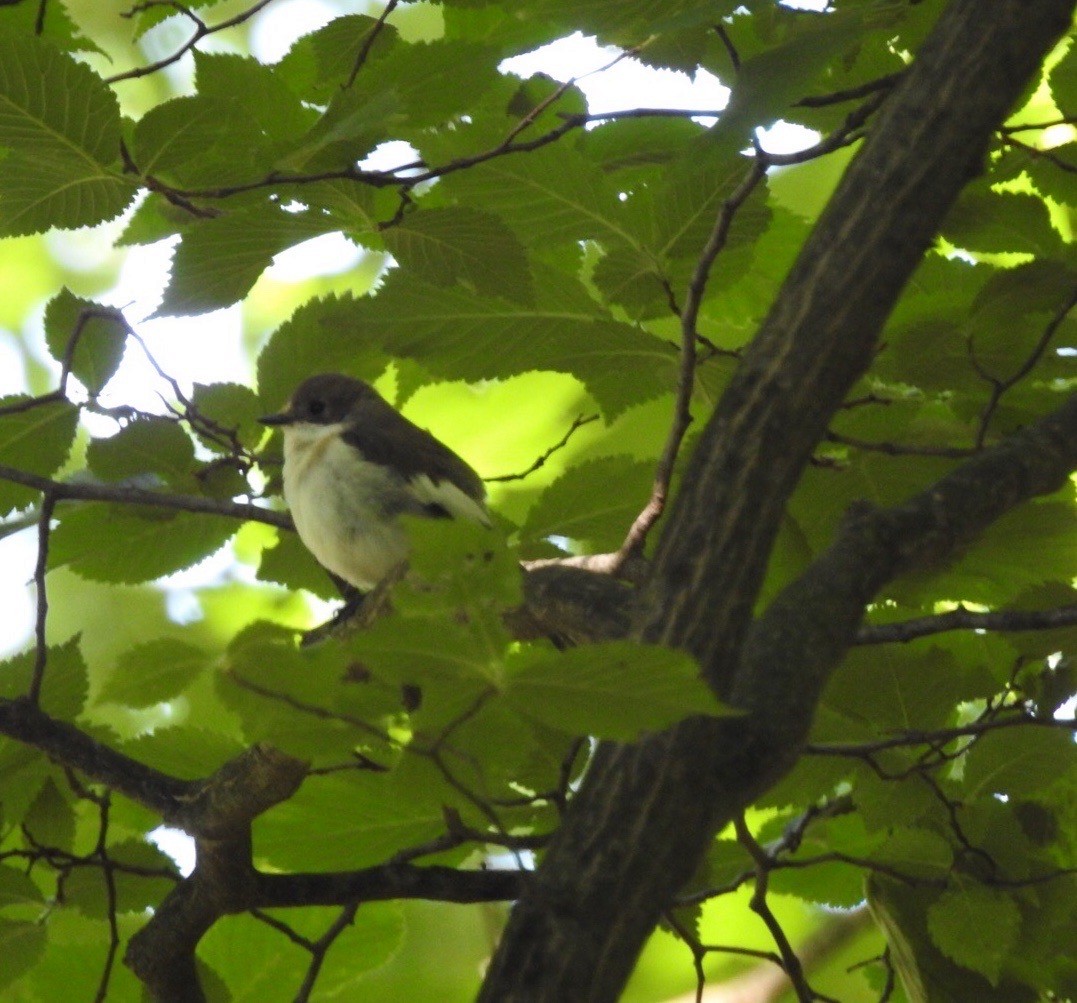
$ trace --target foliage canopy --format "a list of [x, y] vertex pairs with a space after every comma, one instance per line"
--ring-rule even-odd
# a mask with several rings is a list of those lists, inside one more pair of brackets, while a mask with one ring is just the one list
[[[160, 998], [223, 999], [470, 999], [512, 901], [573, 805], [598, 740], [629, 744], [694, 715], [720, 728], [762, 713], [689, 643], [642, 644], [632, 609], [690, 586], [673, 576], [635, 593], [664, 524], [653, 530], [717, 401], [763, 356], [754, 340], [844, 169], [908, 81], [945, 5], [937, 0], [835, 0], [816, 11], [764, 0], [645, 3], [449, 0], [340, 11], [272, 63], [252, 55], [251, 34], [274, 4], [144, 2], [128, 12], [72, 2], [18, 0], [0, 5], [0, 310], [27, 371], [28, 390], [0, 400], [0, 534], [37, 533], [37, 627], [28, 647], [0, 666], [0, 992], [9, 1000], [138, 999], [137, 974]], [[1077, 49], [1070, 35], [1044, 54], [887, 318], [876, 348], [809, 445], [741, 613], [775, 611], [771, 643], [790, 653], [802, 625], [786, 601], [859, 512], [942, 512], [947, 546], [921, 545], [912, 516], [898, 541], [900, 577], [880, 575], [864, 621], [840, 644], [805, 741], [731, 816], [668, 902], [623, 998], [667, 1000], [697, 984], [756, 979], [757, 999], [1077, 1000], [1077, 748], [1073, 740], [1077, 614], [1073, 465], [1077, 276], [1073, 247], [1077, 185]], [[335, 595], [278, 505], [280, 445], [257, 425], [305, 376], [331, 369], [368, 379], [488, 476], [497, 529], [416, 525], [412, 577], [394, 590], [392, 613], [352, 636], [299, 647], [314, 618], [303, 595]], [[148, 351], [134, 320], [106, 301], [119, 262], [79, 271], [50, 250], [96, 226], [128, 254], [171, 240], [174, 253], [159, 316], [194, 316], [243, 302], [255, 384], [177, 381], [154, 362], [164, 405], [151, 413], [124, 400], [124, 357]], [[507, 72], [503, 61], [579, 31], [653, 68], [716, 75], [732, 92], [722, 114], [633, 107], [593, 114], [578, 81]], [[325, 234], [343, 234], [361, 253], [347, 272], [284, 286], [263, 275], [277, 254]], [[1056, 468], [1006, 488], [1024, 434], [1060, 413]], [[232, 569], [189, 595], [195, 613], [179, 618], [159, 581], [225, 549]], [[164, 821], [196, 838], [199, 867], [186, 880], [149, 836]], [[798, 153], [770, 152], [760, 128], [783, 120], [815, 133]], [[767, 478], [736, 509], [766, 508]], [[484, 999], [524, 999], [500, 989], [494, 968]], [[802, 431], [797, 411], [784, 414], [790, 441]], [[801, 686], [794, 667], [776, 686]]]

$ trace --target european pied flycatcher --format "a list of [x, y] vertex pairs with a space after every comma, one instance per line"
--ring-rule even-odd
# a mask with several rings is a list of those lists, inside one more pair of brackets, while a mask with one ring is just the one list
[[489, 526], [483, 481], [464, 460], [426, 431], [402, 416], [369, 384], [341, 374], [324, 374], [310, 377], [299, 386], [282, 412], [259, 419], [264, 424], [282, 428], [284, 442], [283, 493], [301, 540], [325, 569], [364, 592], [370, 590], [407, 559], [410, 545], [399, 516], [462, 517]]

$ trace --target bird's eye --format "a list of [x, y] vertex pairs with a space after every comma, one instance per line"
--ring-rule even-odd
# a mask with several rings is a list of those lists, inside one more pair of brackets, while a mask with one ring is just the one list
[[317, 417], [324, 413], [326, 407], [325, 402], [319, 399], [314, 399], [309, 402], [307, 406], [308, 413], [312, 416]]

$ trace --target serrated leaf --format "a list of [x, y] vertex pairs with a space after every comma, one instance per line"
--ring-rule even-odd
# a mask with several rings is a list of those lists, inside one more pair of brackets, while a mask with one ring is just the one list
[[[191, 399], [192, 405], [199, 415], [225, 431], [234, 433], [241, 446], [250, 449], [254, 448], [263, 436], [264, 429], [256, 420], [263, 413], [257, 396], [249, 387], [235, 383], [217, 383], [209, 384], [195, 383]], [[200, 441], [209, 448], [218, 452], [225, 451], [227, 447], [217, 439], [199, 434]]]
[[610, 318], [565, 275], [557, 291], [540, 286], [535, 307], [472, 293], [457, 286], [451, 289], [428, 284], [399, 269], [389, 275], [378, 295], [356, 302], [344, 329], [337, 331], [339, 339], [350, 338], [357, 350], [374, 344], [389, 354], [417, 359], [431, 373], [450, 379], [479, 380], [532, 369], [569, 373], [582, 381], [609, 416], [660, 393], [674, 382], [675, 356], [668, 343]]
[[448, 177], [441, 183], [462, 202], [499, 215], [528, 246], [589, 239], [614, 239], [633, 245], [637, 240], [624, 226], [623, 213], [615, 191], [596, 165], [569, 148], [534, 150], [522, 156], [501, 157]]
[[[347, 776], [337, 775], [311, 777], [292, 798], [255, 820], [253, 827], [257, 855], [275, 868], [304, 869], [354, 868], [380, 864], [402, 848], [427, 841], [443, 831], [444, 821], [440, 806], [433, 800], [418, 800], [401, 792], [393, 774], [363, 774]], [[318, 832], [318, 840], [309, 839], [310, 831]]]
[[398, 40], [397, 29], [390, 24], [380, 24], [373, 18], [359, 13], [337, 17], [322, 27], [298, 39], [274, 70], [285, 79], [296, 93], [319, 104], [326, 104], [340, 86], [350, 75], [372, 32], [377, 30], [377, 37], [367, 51], [364, 66], [368, 68], [381, 59]]
[[135, 193], [130, 182], [110, 166], [119, 158], [120, 118], [115, 94], [89, 68], [47, 42], [32, 36], [0, 36], [0, 147], [8, 151], [0, 160], [0, 234], [11, 236], [42, 232], [52, 227], [71, 228], [94, 225], [116, 216]]
[[[53, 474], [66, 460], [72, 444], [77, 426], [79, 413], [78, 408], [66, 401], [57, 401], [34, 406], [22, 411], [0, 415], [0, 464], [12, 467], [24, 472], [45, 476]], [[28, 505], [36, 496], [36, 491], [5, 481], [0, 481], [0, 515], [5, 515], [14, 508]], [[26, 395], [0, 398], [0, 410], [30, 400]]]
[[636, 461], [624, 456], [599, 459], [574, 466], [547, 488], [529, 512], [523, 528], [524, 538], [541, 539], [556, 536], [582, 541], [586, 550], [593, 552], [613, 551], [619, 546], [632, 522], [649, 498], [654, 475], [654, 463]]
[[158, 313], [162, 315], [192, 314], [223, 308], [241, 300], [248, 292], [276, 254], [294, 245], [337, 228], [333, 221], [319, 214], [282, 212], [268, 204], [223, 214], [191, 226], [183, 235], [173, 257], [171, 277]]
[[23, 974], [33, 968], [43, 954], [46, 946], [46, 928], [38, 922], [17, 922], [0, 919], [0, 952], [6, 960], [0, 971], [0, 989], [20, 978]]
[[532, 282], [526, 256], [518, 238], [497, 216], [467, 207], [431, 208], [408, 214], [398, 224], [384, 232], [385, 245], [403, 267], [413, 270], [422, 279], [444, 287], [460, 282], [478, 291], [526, 303], [533, 298]]
[[73, 847], [75, 832], [75, 814], [69, 799], [61, 791], [50, 776], [46, 781], [30, 806], [23, 820], [23, 826], [30, 833], [37, 844], [70, 851]]
[[235, 520], [211, 515], [148, 509], [142, 514], [130, 508], [96, 505], [66, 513], [52, 533], [49, 556], [51, 568], [68, 565], [79, 575], [93, 581], [128, 583], [150, 581], [190, 566], [212, 555], [231, 537], [238, 527]]
[[1077, 747], [1070, 736], [1060, 730], [1031, 726], [997, 730], [981, 737], [967, 754], [963, 781], [972, 797], [983, 797], [998, 794], [1014, 796], [1030, 796], [1077, 771]]
[[958, 964], [984, 975], [992, 985], [997, 986], [1005, 957], [1015, 944], [1021, 924], [1020, 912], [1012, 897], [1006, 892], [965, 881], [961, 887], [944, 892], [928, 909], [927, 926], [933, 941], [942, 953]]
[[230, 95], [216, 94], [176, 97], [150, 109], [134, 126], [130, 143], [130, 157], [142, 176], [156, 178], [181, 187], [197, 188], [241, 184], [266, 175], [274, 166], [274, 150], [239, 94]]
[[942, 230], [943, 236], [959, 247], [974, 252], [1018, 252], [1049, 256], [1059, 251], [1062, 242], [1051, 226], [1047, 207], [1041, 199], [1033, 195], [1010, 192], [987, 192], [969, 189], [961, 197], [945, 219]]
[[[41, 706], [47, 713], [64, 720], [73, 720], [81, 713], [88, 691], [87, 670], [79, 646], [79, 638], [77, 635], [64, 644], [47, 648], [41, 692]], [[0, 663], [0, 698], [15, 699], [27, 695], [34, 668], [36, 651], [27, 651]]]
[[76, 296], [65, 288], [45, 307], [45, 338], [50, 352], [57, 361], [64, 362], [76, 333], [78, 338], [70, 359], [70, 370], [83, 384], [91, 395], [98, 395], [115, 373], [122, 359], [129, 327], [118, 310]]
[[259, 393], [266, 413], [279, 409], [285, 403], [302, 380], [319, 372], [345, 372], [372, 382], [384, 371], [389, 359], [380, 348], [369, 341], [342, 337], [337, 333], [349, 326], [356, 309], [356, 300], [349, 296], [313, 300], [300, 307], [270, 336], [259, 355], [257, 363], [257, 374]]
[[570, 733], [626, 741], [636, 740], [641, 733], [661, 730], [693, 714], [719, 716], [733, 712], [721, 705], [700, 677], [697, 664], [684, 652], [626, 642], [615, 642], [557, 653], [527, 649], [509, 655], [502, 698], [520, 715]]
[[195, 681], [208, 667], [208, 656], [197, 647], [175, 639], [163, 638], [147, 642], [125, 652], [120, 658], [115, 669], [101, 688], [100, 699], [107, 702], [120, 703], [130, 707], [146, 707], [175, 698]]
[[194, 448], [191, 439], [176, 422], [161, 418], [150, 417], [131, 422], [110, 438], [92, 439], [87, 451], [87, 463], [93, 473], [105, 481], [122, 481], [152, 473], [174, 488], [184, 488], [190, 485], [194, 463]]

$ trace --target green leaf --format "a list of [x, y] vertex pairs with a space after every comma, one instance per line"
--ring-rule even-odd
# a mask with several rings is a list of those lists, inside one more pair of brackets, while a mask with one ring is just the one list
[[[245, 150], [247, 142], [256, 143], [257, 137], [247, 121], [233, 121], [238, 110], [231, 102], [186, 95], [152, 107], [136, 124], [130, 141], [131, 157], [143, 176], [151, 176], [178, 185], [236, 184], [249, 179], [251, 169], [244, 156], [235, 157], [235, 150]], [[230, 135], [237, 139], [232, 161], [228, 161]]]
[[529, 306], [473, 293], [459, 287], [447, 288], [428, 284], [399, 269], [390, 274], [378, 295], [357, 301], [337, 339], [351, 341], [357, 351], [368, 351], [372, 343], [391, 355], [417, 359], [430, 372], [449, 379], [481, 380], [532, 369], [569, 373], [581, 380], [610, 417], [667, 389], [674, 377], [675, 355], [664, 341], [609, 318], [567, 275], [546, 289], [546, 277], [537, 276], [537, 305]]
[[[417, 800], [413, 793], [401, 788], [394, 774], [366, 774], [316, 776], [308, 779], [292, 798], [255, 820], [253, 827], [257, 856], [276, 869], [320, 869], [356, 868], [381, 864], [403, 848], [428, 841], [444, 830], [442, 809], [435, 801]], [[313, 830], [319, 834], [317, 839], [308, 838]]]
[[123, 481], [149, 474], [155, 475], [168, 485], [178, 489], [184, 489], [190, 486], [194, 461], [194, 448], [190, 438], [176, 422], [163, 418], [149, 417], [131, 422], [110, 438], [91, 440], [87, 453], [87, 463], [93, 473], [105, 481]]
[[[118, 866], [112, 871], [116, 900], [116, 913], [140, 912], [158, 906], [163, 897], [174, 888], [178, 874], [173, 861], [155, 846], [142, 840], [130, 839], [107, 846], [108, 857]], [[87, 916], [104, 919], [109, 915], [109, 905], [104, 876], [98, 867], [73, 868], [64, 884], [64, 900]]]
[[143, 735], [122, 744], [122, 751], [138, 761], [153, 764], [155, 768], [185, 779], [195, 779], [207, 776], [215, 771], [226, 762], [244, 751], [245, 746], [232, 735], [193, 726], [186, 721], [182, 727], [158, 728], [151, 734]]
[[31, 921], [39, 918], [45, 906], [44, 896], [33, 880], [25, 873], [10, 866], [0, 865], [0, 908], [4, 921], [15, 919]]
[[503, 697], [520, 715], [569, 733], [626, 741], [635, 740], [644, 732], [661, 730], [693, 714], [718, 716], [732, 712], [720, 704], [700, 677], [698, 668], [689, 655], [675, 650], [623, 642], [614, 642], [552, 654], [542, 650], [525, 649], [509, 655]]
[[532, 299], [532, 283], [527, 259], [520, 241], [497, 216], [467, 207], [432, 208], [407, 214], [400, 223], [384, 232], [386, 247], [403, 267], [413, 270], [420, 279], [442, 286], [451, 286], [459, 282], [481, 293], [486, 293], [525, 303]]
[[8, 986], [34, 967], [44, 953], [46, 942], [46, 928], [38, 922], [15, 922], [0, 918], [0, 952], [6, 960], [0, 971], [0, 989]]
[[51, 44], [35, 37], [1, 36], [0, 41], [0, 147], [8, 150], [0, 161], [0, 235], [13, 236], [44, 231], [52, 227], [71, 228], [95, 225], [119, 214], [134, 193], [131, 183], [112, 167], [119, 157], [120, 119], [116, 97], [94, 72]]
[[992, 985], [997, 986], [1005, 958], [1014, 945], [1020, 928], [1021, 916], [1013, 898], [1003, 891], [964, 881], [960, 887], [947, 891], [930, 907], [927, 917], [928, 930], [935, 944], [946, 956], [960, 965], [984, 975]]
[[120, 703], [130, 707], [146, 707], [175, 698], [195, 681], [208, 667], [208, 657], [203, 651], [182, 641], [168, 638], [161, 638], [138, 645], [121, 656], [115, 669], [102, 687], [99, 696], [101, 700]]
[[[195, 411], [204, 419], [227, 433], [232, 433], [243, 448], [253, 449], [263, 437], [264, 429], [256, 420], [263, 412], [257, 396], [249, 387], [235, 383], [217, 383], [209, 384], [195, 383], [191, 399]], [[217, 438], [204, 435], [195, 430], [200, 442], [208, 448], [217, 452], [228, 452], [229, 448]]]
[[616, 193], [597, 167], [570, 148], [562, 146], [557, 149], [540, 149], [523, 156], [501, 157], [449, 176], [442, 184], [462, 202], [499, 215], [528, 246], [589, 239], [612, 239], [635, 244], [637, 239], [625, 227]]
[[1014, 796], [1032, 795], [1065, 778], [1072, 778], [1077, 768], [1077, 749], [1070, 736], [1060, 730], [1030, 725], [999, 730], [980, 737], [967, 755], [964, 778], [965, 785], [972, 797], [983, 797], [995, 794]]
[[174, 255], [171, 278], [158, 312], [162, 315], [194, 314], [222, 308], [242, 299], [250, 290], [264, 269], [271, 263], [273, 256], [290, 247], [337, 228], [333, 221], [319, 214], [282, 212], [267, 204], [225, 213], [194, 225], [184, 233]]
[[627, 457], [610, 457], [579, 464], [571, 468], [544, 491], [528, 514], [523, 530], [525, 537], [537, 540], [559, 535], [580, 542], [582, 551], [593, 552], [615, 550], [623, 541], [628, 528], [649, 499], [654, 475], [654, 463], [634, 461]]
[[[49, 647], [46, 651], [45, 670], [42, 678], [41, 699], [42, 708], [51, 715], [69, 721], [78, 717], [85, 703], [88, 690], [87, 671], [79, 646], [79, 639], [77, 635], [62, 645]], [[33, 673], [36, 653], [30, 650], [0, 663], [0, 698], [15, 699], [27, 695]]]
[[953, 864], [954, 855], [950, 845], [943, 837], [928, 829], [901, 827], [890, 833], [885, 842], [870, 853], [869, 858], [874, 861], [912, 879], [943, 879], [948, 875]]
[[975, 252], [1018, 252], [1049, 256], [1059, 251], [1061, 243], [1058, 233], [1052, 229], [1047, 209], [1042, 200], [1032, 195], [1009, 192], [1002, 193], [972, 189], [964, 193], [945, 219], [942, 235], [960, 248]]
[[350, 75], [373, 30], [378, 33], [367, 53], [364, 66], [370, 70], [396, 43], [399, 37], [396, 28], [389, 24], [378, 25], [375, 19], [366, 15], [354, 14], [336, 18], [317, 30], [298, 39], [282, 60], [276, 65], [275, 70], [290, 86], [292, 90], [317, 104], [326, 104]]
[[368, 340], [342, 338], [338, 332], [350, 327], [358, 304], [351, 296], [331, 297], [312, 300], [299, 307], [269, 338], [258, 357], [257, 376], [260, 397], [266, 412], [280, 409], [303, 379], [318, 372], [342, 371], [372, 382], [382, 374], [388, 362], [387, 355]]
[[46, 781], [30, 806], [23, 820], [23, 827], [30, 833], [37, 844], [69, 851], [73, 849], [76, 822], [75, 813], [69, 800], [50, 777]]
[[[46, 477], [54, 473], [66, 460], [74, 438], [79, 416], [78, 408], [65, 400], [40, 404], [18, 412], [3, 414], [3, 409], [31, 399], [23, 395], [0, 398], [0, 464], [12, 467], [24, 472]], [[37, 496], [34, 490], [0, 480], [0, 515], [5, 515], [13, 509], [27, 505]]]
[[121, 362], [129, 328], [121, 313], [117, 310], [76, 296], [65, 288], [45, 308], [45, 338], [50, 352], [56, 360], [63, 363], [70, 350], [72, 339], [78, 334], [70, 360], [70, 370], [83, 384], [92, 396], [99, 394], [115, 373]]
[[51, 568], [68, 565], [79, 575], [93, 581], [128, 583], [148, 581], [167, 575], [201, 561], [221, 548], [238, 528], [235, 520], [217, 516], [153, 509], [134, 510], [127, 507], [98, 505], [85, 507], [66, 514], [53, 532], [49, 555]]

